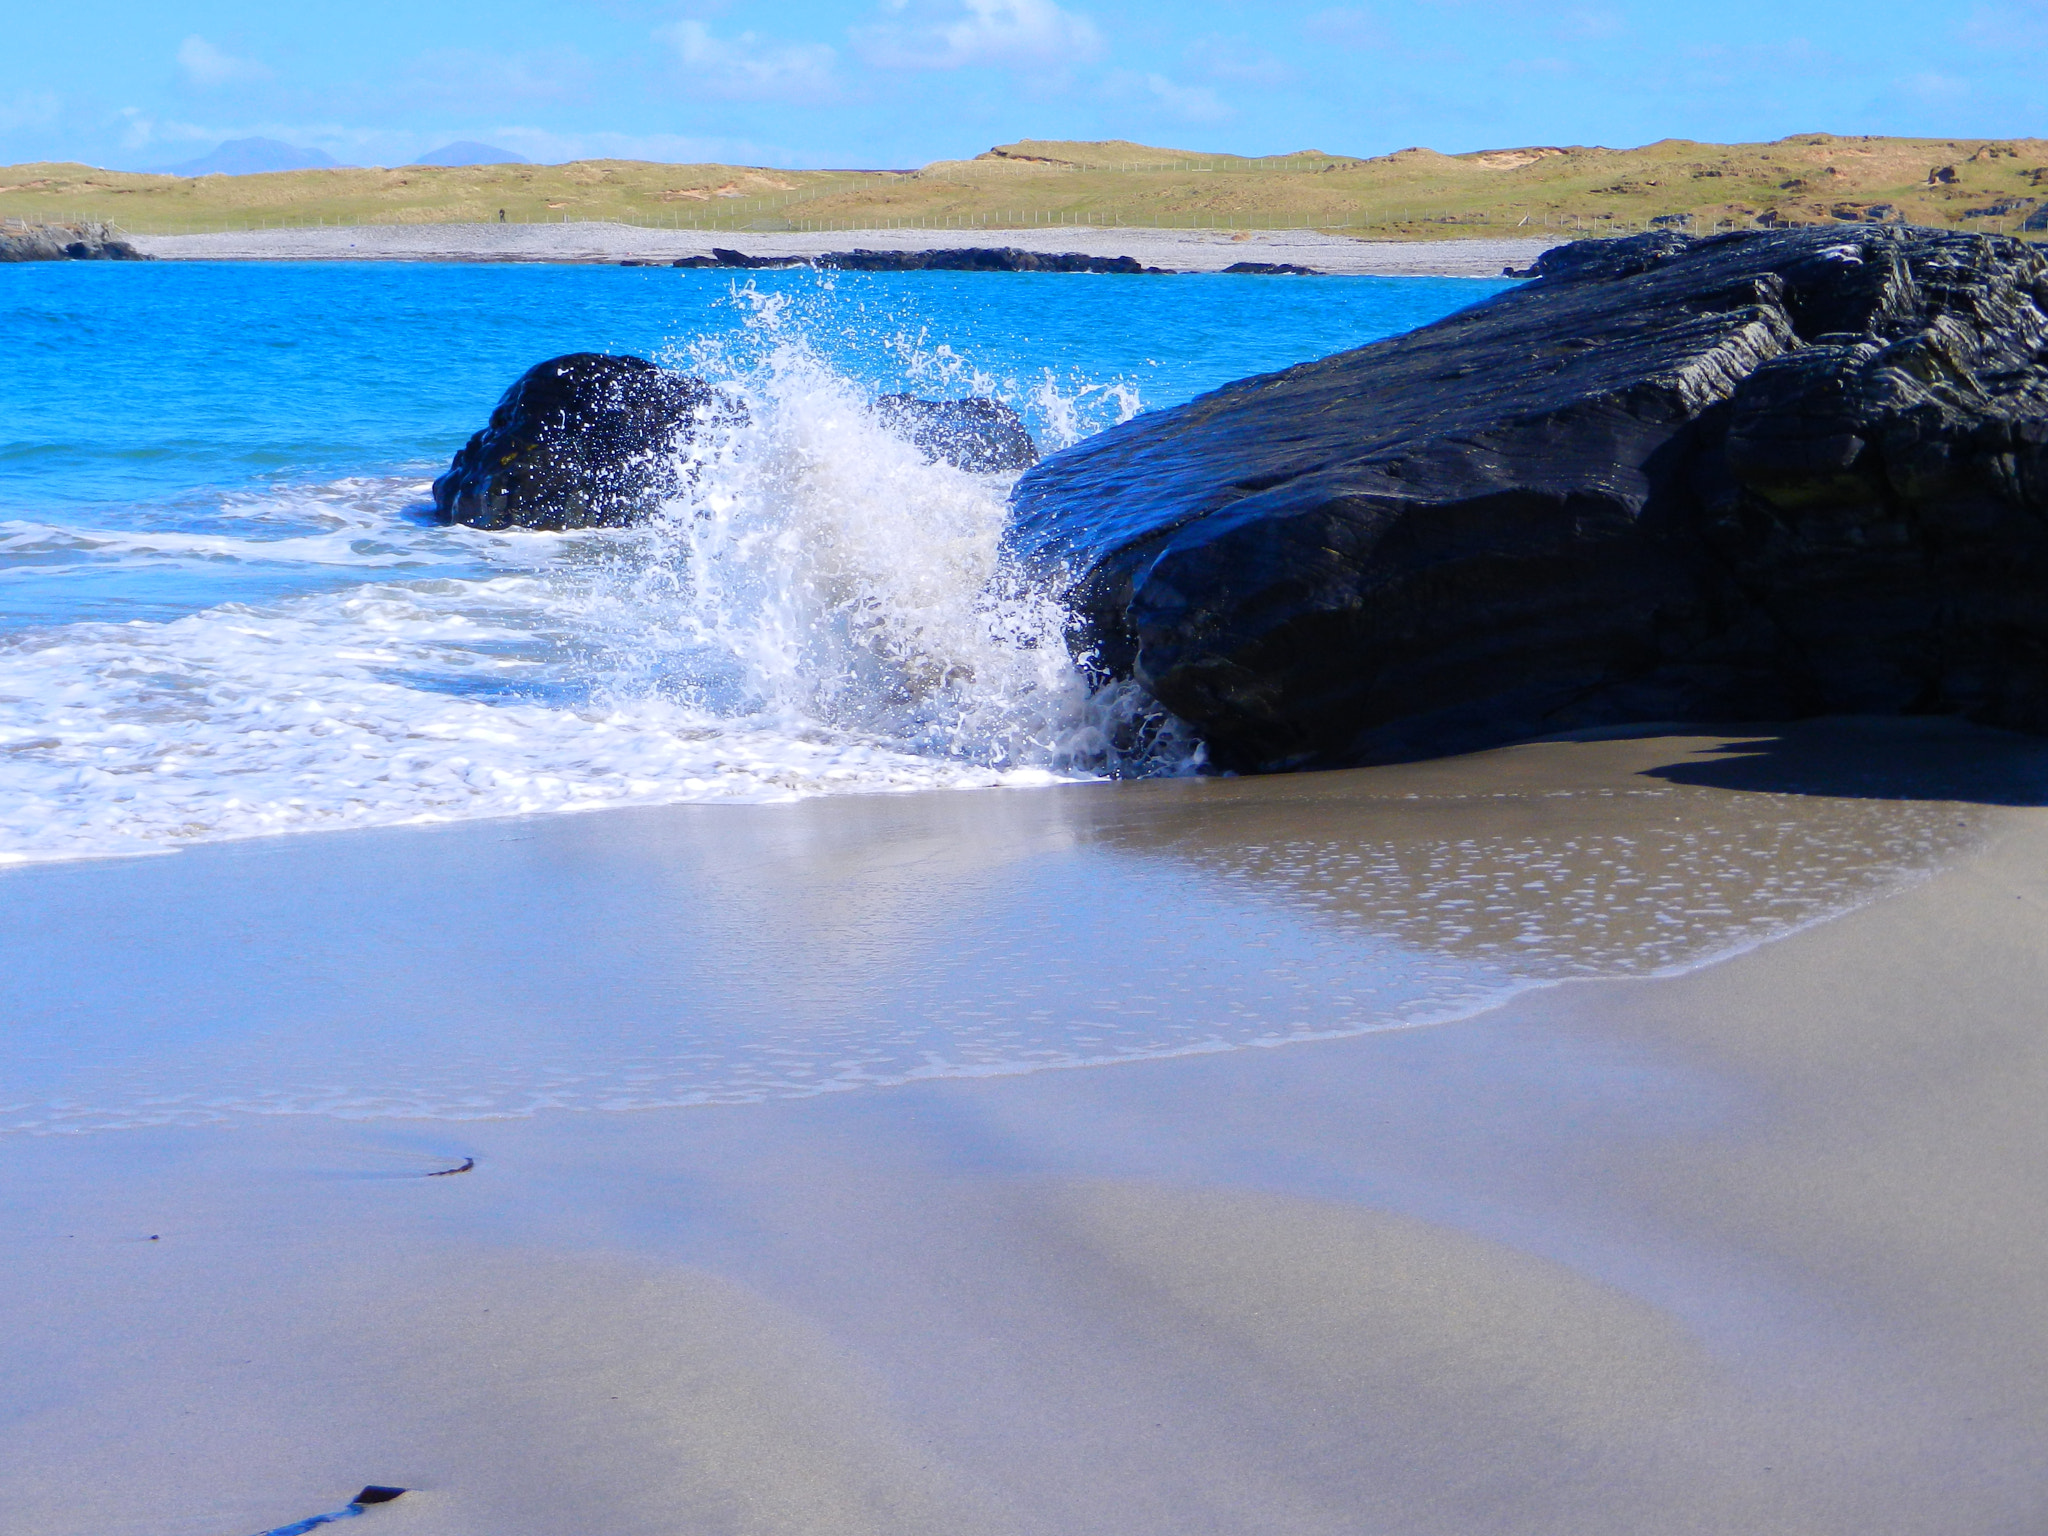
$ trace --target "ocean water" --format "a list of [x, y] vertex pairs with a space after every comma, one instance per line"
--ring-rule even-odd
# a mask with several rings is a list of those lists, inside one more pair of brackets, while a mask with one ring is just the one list
[[[596, 267], [84, 264], [0, 266], [0, 327], [11, 367], [0, 449], [0, 865], [0, 1133], [82, 1132], [276, 1113], [447, 1118], [715, 1103], [1276, 1044], [1458, 1017], [1540, 984], [1669, 970], [1772, 937], [1883, 891], [1975, 834], [1952, 807], [1872, 799], [1834, 804], [1648, 784], [1623, 796], [1338, 799], [1210, 781], [1084, 786], [1107, 777], [1173, 779], [1200, 767], [1200, 743], [1128, 690], [1091, 699], [1066, 654], [1057, 606], [998, 579], [1008, 480], [929, 465], [872, 414], [881, 393], [1006, 398], [1048, 449], [1225, 382], [1423, 324], [1498, 289], [1475, 281], [957, 274], [732, 274]], [[556, 535], [440, 527], [426, 514], [429, 482], [526, 366], [585, 348], [648, 354], [745, 395], [749, 423], [711, 451], [688, 499], [639, 529]]]
[[[1172, 767], [1200, 750], [1171, 731], [1146, 763], [1115, 760], [1103, 726], [1130, 699], [1088, 699], [1059, 642], [1060, 616], [1043, 598], [991, 588], [1008, 481], [927, 464], [869, 412], [880, 393], [992, 394], [1017, 405], [1046, 449], [1230, 380], [1407, 329], [1488, 295], [1499, 284], [1461, 280], [1068, 277], [1064, 275], [725, 273], [607, 267], [155, 264], [144, 268], [52, 263], [0, 270], [0, 333], [10, 338], [10, 409], [0, 439], [0, 861], [127, 853], [251, 835], [642, 803], [1039, 782]], [[429, 482], [525, 367], [568, 350], [632, 351], [715, 379], [748, 399], [751, 423], [720, 447], [687, 504], [641, 530], [552, 535], [439, 527], [424, 515]]]

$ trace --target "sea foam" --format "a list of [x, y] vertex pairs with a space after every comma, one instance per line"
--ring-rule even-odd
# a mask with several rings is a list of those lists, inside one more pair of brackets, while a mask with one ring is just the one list
[[[710, 377], [746, 401], [746, 420], [694, 445], [695, 483], [658, 521], [633, 530], [555, 534], [441, 528], [423, 514], [424, 479], [384, 477], [225, 498], [214, 531], [135, 518], [109, 528], [58, 527], [19, 519], [0, 526], [12, 605], [52, 607], [35, 594], [103, 572], [165, 572], [226, 599], [176, 616], [41, 625], [0, 640], [0, 862], [143, 851], [270, 833], [692, 800], [772, 801], [824, 793], [1029, 784], [1186, 765], [1198, 750], [1165, 719], [1131, 696], [1092, 697], [1067, 653], [1063, 612], [1046, 594], [1005, 585], [997, 556], [1008, 482], [931, 463], [876, 419], [870, 390], [830, 365], [778, 298], [741, 291], [746, 323], [666, 359]], [[1056, 440], [1136, 410], [1135, 395], [1044, 377], [1025, 385]], [[901, 339], [901, 370], [936, 394], [998, 388], [948, 351]], [[290, 591], [266, 598], [266, 572]]]

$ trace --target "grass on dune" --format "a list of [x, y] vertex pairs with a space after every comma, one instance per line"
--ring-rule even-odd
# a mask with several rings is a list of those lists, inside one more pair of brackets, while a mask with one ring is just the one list
[[1949, 140], [1835, 136], [1811, 133], [1763, 144], [1717, 145], [1670, 139], [1635, 149], [1542, 146], [1448, 155], [1419, 147], [1365, 159], [1314, 151], [1260, 158], [1213, 155], [1121, 142], [1026, 141], [905, 171], [799, 171], [754, 167], [588, 160], [564, 165], [339, 169], [195, 178], [104, 171], [65, 163], [0, 168], [0, 220], [101, 219], [138, 234], [275, 225], [484, 222], [612, 221], [721, 231], [917, 227], [1003, 229], [1049, 224], [1116, 224], [1153, 227], [1319, 228], [1398, 238], [1640, 228], [1659, 221], [1694, 228], [1898, 219], [1935, 226], [2014, 231], [2048, 202], [2048, 140]]

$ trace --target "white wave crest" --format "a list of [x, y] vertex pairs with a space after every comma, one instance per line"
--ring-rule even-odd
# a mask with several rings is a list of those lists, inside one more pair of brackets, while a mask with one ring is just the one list
[[[683, 800], [774, 800], [821, 793], [1037, 783], [1190, 763], [1195, 750], [1170, 723], [1127, 695], [1091, 697], [1064, 644], [1065, 613], [1045, 593], [1006, 587], [998, 558], [1008, 481], [931, 464], [877, 421], [867, 391], [827, 365], [789, 318], [762, 300], [738, 338], [696, 348], [689, 362], [746, 402], [745, 421], [696, 444], [693, 488], [653, 524], [626, 531], [554, 535], [434, 528], [417, 517], [418, 480], [360, 481], [294, 496], [274, 527], [242, 504], [222, 529], [77, 530], [17, 522], [0, 527], [0, 560], [17, 572], [53, 560], [301, 566], [330, 588], [336, 571], [359, 567], [373, 582], [260, 604], [223, 603], [164, 622], [84, 623], [30, 629], [0, 643], [0, 861], [128, 852], [268, 833]], [[1119, 757], [1115, 741], [1149, 742], [1142, 764]]]

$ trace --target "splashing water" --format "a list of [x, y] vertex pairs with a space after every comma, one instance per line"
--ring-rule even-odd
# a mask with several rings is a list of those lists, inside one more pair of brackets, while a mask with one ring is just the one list
[[[1006, 583], [997, 558], [1009, 482], [930, 463], [876, 419], [872, 389], [828, 361], [785, 299], [746, 288], [733, 293], [742, 325], [667, 357], [744, 400], [746, 418], [693, 443], [691, 488], [653, 523], [631, 530], [556, 535], [434, 527], [418, 511], [426, 486], [408, 477], [233, 499], [211, 532], [146, 527], [82, 532], [16, 522], [0, 530], [16, 588], [55, 573], [76, 582], [80, 565], [162, 570], [246, 596], [169, 618], [40, 626], [0, 642], [0, 861], [133, 851], [277, 832], [696, 799], [780, 800], [816, 793], [1011, 784], [1189, 767], [1199, 749], [1129, 689], [1092, 697], [1067, 654], [1064, 613], [1048, 595]], [[1058, 439], [1131, 414], [1139, 402], [1129, 388], [978, 377], [950, 351], [893, 338], [905, 372], [957, 394], [966, 386], [1020, 397]], [[266, 570], [291, 594], [263, 600]]]
[[[893, 744], [923, 756], [990, 767], [1088, 773], [1113, 766], [1104, 729], [1109, 703], [1094, 704], [1066, 651], [1066, 613], [1047, 593], [1018, 585], [997, 560], [1009, 480], [936, 465], [880, 424], [865, 392], [821, 357], [805, 329], [790, 324], [786, 297], [742, 290], [735, 297], [754, 311], [737, 347], [729, 337], [693, 347], [688, 364], [750, 403], [746, 418], [699, 447], [691, 492], [651, 529], [619, 606], [629, 646], [642, 644], [645, 616], [666, 608], [662, 635], [680, 650], [663, 661], [661, 673], [693, 706], [798, 730], [817, 725]], [[985, 393], [999, 387], [985, 376], [963, 382]], [[621, 648], [613, 667], [631, 665]]]

